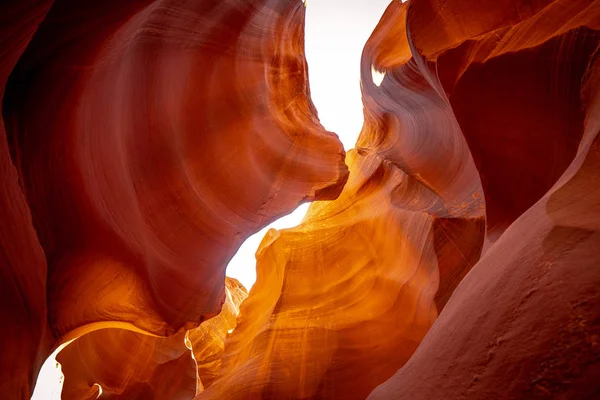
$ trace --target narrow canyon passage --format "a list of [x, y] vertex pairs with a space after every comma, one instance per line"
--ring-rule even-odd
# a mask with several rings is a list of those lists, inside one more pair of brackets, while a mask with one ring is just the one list
[[260, 400], [264, 399], [375, 400], [600, 399], [600, 271], [600, 68], [600, 0], [416, 0], [404, 1], [266, 0], [25, 0], [0, 4], [0, 177], [3, 189], [0, 205], [0, 398], [9, 400], [54, 399]]
[[[309, 70], [308, 79], [312, 100], [318, 112], [320, 123], [328, 130], [337, 134], [346, 151], [353, 148], [363, 125], [363, 108], [360, 84], [360, 65], [362, 52], [365, 44], [389, 4], [389, 0], [375, 0], [367, 2], [360, 0], [344, 1], [344, 7], [340, 9], [338, 0], [319, 0], [306, 3], [305, 36], [305, 52]], [[254, 254], [266, 232], [271, 228], [278, 229], [290, 228], [299, 224], [308, 209], [308, 203], [299, 207], [289, 215], [274, 222], [246, 240], [229, 263], [226, 275], [238, 279], [249, 291], [256, 279]]]
[[[360, 60], [365, 44], [389, 3], [389, 0], [364, 1], [358, 0], [346, 1], [341, 10], [337, 0], [320, 0], [306, 3], [305, 38], [305, 49], [309, 72], [309, 82], [312, 100], [318, 110], [320, 122], [326, 129], [337, 134], [346, 150], [353, 148], [363, 124], [363, 109], [360, 85]], [[227, 266], [226, 275], [240, 281], [249, 292], [256, 279], [256, 263], [255, 254], [261, 241], [269, 229], [282, 229], [296, 227], [305, 216], [310, 204], [301, 205], [288, 215], [278, 219], [245, 240]], [[46, 361], [42, 367], [32, 400], [59, 400], [63, 378], [59, 366], [55, 361], [56, 351]]]

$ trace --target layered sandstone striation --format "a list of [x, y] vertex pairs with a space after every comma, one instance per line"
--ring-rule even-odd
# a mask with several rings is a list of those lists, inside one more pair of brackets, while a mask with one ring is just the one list
[[[321, 128], [309, 92], [303, 40], [304, 4], [293, 0], [236, 0], [30, 1], [0, 3], [0, 92], [3, 98], [0, 138], [1, 219], [0, 236], [0, 397], [28, 399], [41, 364], [57, 345], [76, 338], [56, 356], [65, 374], [64, 399], [360, 399], [592, 399], [600, 397], [600, 273], [597, 267], [600, 257], [600, 71], [597, 60], [600, 37], [600, 2], [591, 0], [446, 0], [392, 1], [366, 45], [360, 67], [365, 123], [354, 149], [345, 154], [335, 135]], [[299, 227], [267, 233], [257, 252], [257, 281], [249, 294], [237, 280], [223, 277], [225, 265], [245, 238], [304, 201], [315, 201]], [[373, 82], [372, 70], [384, 74], [382, 82]]]
[[248, 296], [247, 290], [240, 282], [233, 278], [226, 277], [226, 300], [219, 315], [202, 323], [198, 328], [188, 331], [187, 336], [188, 342], [193, 351], [193, 355], [197, 365], [199, 386], [198, 391], [202, 391], [212, 384], [222, 364], [222, 356], [226, 341], [231, 333], [235, 330], [240, 309], [240, 305]]
[[60, 363], [65, 377], [61, 399], [66, 400], [109, 399], [165, 399], [182, 400], [192, 398], [211, 382], [211, 377], [218, 366], [224, 342], [229, 330], [235, 328], [240, 303], [248, 296], [246, 290], [236, 279], [226, 278], [226, 300], [219, 315], [204, 322], [197, 328], [165, 338], [153, 336], [118, 328], [111, 328], [95, 330], [80, 337], [60, 351], [56, 359]]
[[600, 364], [598, 339], [600, 335], [600, 274], [597, 267], [600, 256], [600, 199], [599, 88], [598, 52], [600, 3], [592, 1], [554, 1], [522, 2], [515, 8], [511, 2], [484, 2], [447, 1], [442, 9], [427, 0], [414, 2], [408, 7], [407, 27], [415, 59], [426, 76], [451, 105], [478, 168], [485, 195], [489, 243], [496, 241], [460, 284], [412, 358], [388, 381], [376, 389], [368, 399], [594, 399], [600, 397]]
[[[343, 148], [335, 135], [321, 128], [309, 95], [303, 47], [304, 6], [290, 1], [118, 1], [100, 2], [57, 0], [44, 18], [50, 4], [2, 3], [0, 14], [7, 17], [2, 40], [11, 43], [2, 57], [3, 83], [11, 75], [2, 101], [5, 127], [2, 178], [10, 185], [2, 201], [8, 223], [3, 226], [3, 247], [11, 249], [3, 266], [3, 314], [10, 328], [0, 341], [10, 349], [25, 341], [28, 355], [16, 373], [8, 367], [18, 354], [7, 353], [2, 385], [17, 398], [26, 397], [40, 364], [51, 349], [43, 347], [41, 360], [36, 356], [47, 321], [50, 346], [100, 328], [115, 327], [164, 336], [191, 329], [220, 312], [224, 299], [224, 270], [228, 261], [245, 238], [304, 201], [336, 198], [348, 176]], [[33, 337], [25, 339], [16, 333], [21, 327]]]
[[98, 398], [144, 399], [167, 399], [180, 400], [192, 398], [197, 392], [196, 364], [184, 342], [185, 332], [180, 333], [167, 338], [161, 338], [117, 328], [108, 328], [93, 331], [82, 336], [71, 343], [58, 353], [56, 360], [61, 364], [64, 380], [61, 398], [65, 400], [89, 400]]
[[[355, 149], [346, 154], [351, 175], [340, 197], [334, 201], [313, 203], [304, 221], [297, 228], [268, 232], [257, 253], [257, 281], [249, 297], [242, 305], [237, 328], [226, 343], [221, 370], [214, 384], [197, 398], [217, 399], [276, 398], [362, 399], [408, 360], [436, 318], [455, 286], [479, 257], [483, 245], [485, 230], [483, 194], [475, 166], [451, 109], [418, 71], [414, 61], [382, 54], [382, 47], [388, 51], [406, 49], [407, 40], [391, 45], [392, 37], [403, 31], [406, 6], [396, 1], [390, 7], [365, 48], [362, 71], [365, 112], [365, 123]], [[374, 67], [390, 70], [379, 88], [371, 80], [371, 66], [375, 60], [382, 60]]]
[[[27, 200], [19, 184], [19, 176], [11, 159], [6, 133], [4, 117], [0, 115], [0, 320], [2, 324], [0, 335], [0, 395], [5, 398], [26, 399], [30, 396], [37, 378], [37, 372], [50, 352], [52, 341], [47, 322], [46, 291], [47, 263], [35, 230]], [[4, 99], [4, 92], [10, 74], [50, 7], [51, 1], [24, 0], [10, 5], [4, 3], [0, 4], [0, 87], [0, 99]]]

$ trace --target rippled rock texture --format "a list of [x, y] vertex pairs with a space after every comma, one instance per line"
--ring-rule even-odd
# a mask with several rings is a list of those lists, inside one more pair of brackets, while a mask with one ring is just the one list
[[203, 385], [211, 383], [210, 379], [218, 365], [228, 331], [235, 328], [239, 305], [247, 296], [246, 289], [233, 279], [226, 278], [226, 300], [219, 315], [203, 323], [197, 328], [165, 338], [152, 336], [117, 328], [100, 329], [84, 335], [74, 341], [58, 354], [57, 360], [61, 365], [65, 378], [61, 399], [68, 400], [96, 399], [100, 393], [100, 398], [145, 399], [190, 399], [203, 389]]
[[[303, 40], [304, 4], [294, 0], [29, 1], [0, 3], [0, 88], [3, 94], [0, 159], [3, 193], [0, 203], [1, 282], [0, 389], [3, 398], [28, 399], [41, 364], [58, 344], [77, 338], [56, 356], [65, 374], [64, 399], [99, 398], [214, 399], [592, 399], [600, 397], [600, 241], [600, 74], [597, 58], [600, 35], [600, 2], [589, 0], [465, 0], [392, 2], [365, 47], [360, 67], [365, 123], [355, 148], [345, 155], [337, 137], [321, 128], [310, 98]], [[238, 281], [223, 278], [225, 265], [245, 238], [304, 201], [313, 201], [307, 216], [297, 228], [268, 232], [257, 251], [257, 282], [248, 295]], [[372, 81], [372, 70], [385, 74], [380, 86]]]
[[600, 3], [592, 1], [476, 2], [448, 0], [441, 9], [435, 1], [414, 1], [408, 6], [406, 22], [411, 51], [419, 70], [452, 108], [479, 172], [486, 203], [487, 237], [485, 254], [459, 285], [412, 358], [392, 378], [372, 392], [368, 399], [594, 399], [600, 397], [600, 302], [599, 237], [600, 221], [599, 72], [597, 59], [600, 22]]
[[51, 345], [99, 328], [117, 327], [164, 336], [194, 328], [204, 320], [219, 313], [224, 299], [224, 268], [245, 238], [306, 200], [336, 198], [348, 176], [341, 142], [320, 126], [309, 95], [303, 46], [304, 8], [302, 3], [283, 1], [115, 1], [103, 2], [60, 0], [51, 4], [2, 3], [3, 40], [16, 46], [2, 49], [3, 82], [11, 75], [2, 101], [5, 126], [2, 179], [8, 182], [2, 210], [10, 219], [3, 225], [3, 255], [3, 310], [8, 326], [1, 342], [13, 354], [18, 343], [26, 341], [29, 357], [3, 357], [3, 392], [28, 394], [40, 364], [50, 351], [44, 348], [41, 359], [36, 355], [47, 320]]
[[[0, 316], [3, 325], [0, 334], [0, 393], [4, 398], [28, 399], [37, 378], [37, 372], [50, 352], [52, 343], [47, 326], [46, 285], [47, 271], [46, 259], [35, 230], [27, 200], [19, 184], [19, 176], [11, 159], [7, 138], [4, 118], [0, 115], [0, 184], [2, 192], [0, 198]], [[10, 4], [3, 2], [0, 7], [0, 91], [3, 95], [10, 74], [50, 7], [51, 1], [25, 1]]]
[[314, 202], [301, 226], [279, 232], [269, 231], [257, 253], [257, 281], [248, 300], [242, 304], [238, 326], [226, 344], [222, 369], [216, 381], [200, 398], [334, 398], [363, 399], [381, 382], [389, 377], [408, 360], [434, 321], [457, 283], [480, 256], [485, 232], [483, 197], [476, 169], [451, 109], [416, 70], [414, 63], [400, 63], [393, 78], [388, 77], [379, 89], [371, 81], [371, 55], [387, 37], [388, 24], [402, 23], [406, 7], [397, 2], [393, 7], [366, 47], [363, 68], [363, 88], [365, 92], [366, 122], [356, 148], [348, 153], [346, 160], [350, 170], [350, 178], [339, 198], [335, 202]]

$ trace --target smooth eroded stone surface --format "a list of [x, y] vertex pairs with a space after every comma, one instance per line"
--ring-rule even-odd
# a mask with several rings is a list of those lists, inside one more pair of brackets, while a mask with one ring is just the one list
[[[600, 274], [597, 267], [600, 257], [600, 2], [591, 0], [430, 0], [392, 1], [366, 45], [360, 66], [365, 122], [355, 148], [345, 154], [335, 135], [322, 129], [310, 99], [303, 38], [304, 4], [298, 0], [132, 0], [34, 2], [30, 0], [0, 4], [0, 88], [3, 98], [0, 126], [0, 177], [4, 190], [0, 203], [0, 398], [28, 399], [41, 362], [60, 342], [79, 337], [57, 355], [65, 374], [64, 399], [248, 399], [380, 399], [385, 400], [600, 399]], [[246, 237], [303, 202], [316, 200], [298, 228], [268, 232], [257, 252], [257, 281], [250, 294], [233, 278], [224, 285], [224, 267]]]
[[[433, 299], [437, 282], [435, 253], [429, 235], [433, 223], [426, 213], [404, 212], [391, 205], [392, 191], [411, 184], [401, 172], [375, 155], [363, 156], [352, 150], [347, 157], [352, 176], [337, 203], [313, 204], [308, 219], [297, 228], [279, 232], [270, 230], [257, 252], [257, 280], [248, 299], [242, 305], [237, 327], [226, 342], [220, 371], [215, 382], [198, 398], [329, 398], [336, 396], [347, 398], [364, 397], [377, 383], [377, 376], [389, 376], [399, 365], [381, 365], [375, 361], [394, 354], [398, 358], [407, 359], [435, 318], [436, 310]], [[421, 233], [418, 243], [406, 241], [410, 227]], [[425, 247], [421, 264], [409, 262], [420, 257]], [[355, 369], [356, 359], [361, 361], [365, 368]]]
[[106, 321], [124, 321], [150, 332], [163, 335], [191, 327], [218, 313], [224, 298], [222, 283], [227, 262], [244, 238], [307, 199], [336, 197], [347, 175], [340, 142], [319, 125], [309, 98], [303, 47], [303, 6], [290, 1], [229, 2], [160, 0], [146, 4], [59, 2], [50, 12], [13, 75], [4, 110], [10, 125], [9, 136], [40, 239], [49, 261], [49, 319], [58, 337], [87, 324]]
[[[354, 149], [346, 156], [351, 172], [350, 179], [338, 201], [313, 203], [305, 221], [298, 228], [269, 232], [257, 254], [258, 279], [249, 297], [242, 305], [237, 327], [225, 344], [221, 370], [215, 382], [198, 398], [364, 398], [372, 388], [388, 377], [408, 359], [437, 316], [436, 297], [440, 285], [442, 265], [457, 268], [454, 258], [443, 252], [438, 253], [435, 238], [443, 222], [433, 215], [440, 203], [431, 192], [391, 163], [368, 151]], [[484, 227], [482, 221], [473, 219], [451, 226], [469, 237], [482, 238]], [[482, 243], [481, 239], [469, 247], [457, 240], [457, 245], [476, 254]], [[415, 198], [423, 199], [422, 203], [415, 202]], [[362, 367], [355, 367], [358, 359]]]
[[[369, 399], [574, 399], [597, 399], [600, 395], [600, 363], [598, 341], [600, 334], [600, 274], [597, 267], [600, 254], [600, 142], [600, 71], [597, 60], [600, 16], [599, 3], [589, 1], [555, 1], [542, 10], [532, 8], [516, 17], [509, 8], [493, 7], [486, 13], [504, 24], [491, 31], [474, 30], [464, 43], [453, 43], [451, 50], [439, 55], [435, 69], [431, 67], [432, 54], [440, 51], [441, 38], [425, 40], [419, 33], [423, 27], [416, 22], [428, 19], [420, 1], [409, 7], [408, 31], [413, 33], [414, 44], [429, 59], [428, 72], [435, 70], [462, 127], [481, 175], [485, 194], [491, 236], [501, 235], [461, 283], [409, 362], [370, 395]], [[448, 2], [436, 17], [469, 14], [455, 2]], [[470, 26], [466, 19], [460, 34], [469, 32]], [[448, 35], [447, 46], [459, 36]]]
[[479, 171], [486, 201], [488, 240], [492, 242], [517, 218], [545, 194], [559, 178], [575, 156], [582, 135], [584, 114], [580, 96], [580, 83], [586, 70], [589, 58], [596, 49], [597, 33], [590, 30], [598, 27], [598, 8], [593, 0], [568, 0], [520, 2], [482, 2], [474, 3], [457, 0], [446, 2], [443, 7], [436, 7], [431, 0], [411, 2], [407, 12], [408, 30], [419, 66], [432, 85], [445, 95], [452, 107]]
[[600, 179], [600, 144], [598, 140], [600, 103], [596, 97], [593, 112], [586, 124], [586, 132], [589, 136], [584, 142], [577, 157], [555, 187], [511, 226], [459, 286], [450, 302], [409, 363], [385, 384], [372, 393], [369, 399], [444, 399], [448, 398], [485, 399], [545, 398], [550, 399], [596, 399], [600, 394], [600, 365], [598, 342], [600, 335], [600, 277], [596, 268], [600, 246], [600, 194], [597, 183]]
[[239, 308], [242, 302], [247, 298], [248, 294], [246, 289], [240, 282], [233, 278], [226, 277], [226, 300], [219, 315], [202, 323], [198, 328], [188, 331], [187, 337], [194, 353], [194, 358], [197, 364], [200, 390], [209, 387], [213, 382], [221, 366], [221, 360], [225, 342], [228, 336], [233, 332], [236, 327], [237, 323], [236, 319], [239, 313]]
[[[36, 380], [37, 373], [50, 349], [52, 340], [48, 332], [46, 318], [46, 260], [35, 231], [29, 207], [19, 184], [17, 171], [12, 162], [6, 137], [4, 119], [0, 114], [0, 324], [0, 397], [20, 399], [29, 397]], [[9, 75], [53, 2], [45, 1], [24, 0], [16, 2], [0, 2], [0, 99], [4, 98], [5, 88]]]
[[218, 366], [219, 358], [228, 330], [235, 328], [235, 319], [239, 310], [239, 305], [247, 295], [246, 290], [236, 279], [226, 278], [226, 300], [219, 315], [202, 323], [198, 328], [166, 338], [151, 336], [118, 328], [100, 329], [84, 335], [68, 345], [55, 357], [60, 364], [65, 377], [61, 397], [64, 400], [96, 399], [99, 394], [101, 399], [191, 399], [206, 386], [210, 384], [210, 378]]
[[[17, 2], [2, 5], [2, 89], [12, 70], [3, 99], [2, 179], [5, 183], [2, 201], [2, 245], [7, 259], [2, 266], [2, 311], [10, 328], [1, 339], [10, 350], [24, 345], [26, 356], [18, 357], [8, 349], [2, 362], [24, 361], [9, 373], [27, 393], [39, 366], [54, 345], [99, 328], [121, 328], [164, 336], [183, 332], [218, 314], [224, 301], [224, 271], [228, 261], [245, 238], [304, 201], [336, 198], [348, 176], [341, 143], [320, 125], [309, 95], [303, 39], [304, 7], [299, 1], [211, 1], [147, 0], [102, 2], [57, 0], [45, 17], [49, 2]], [[46, 319], [51, 329], [41, 348]], [[26, 45], [41, 21], [30, 44]]]
[[[336, 201], [313, 203], [303, 223], [296, 228], [268, 232], [257, 253], [257, 281], [248, 298], [242, 305], [237, 327], [225, 344], [221, 370], [212, 386], [199, 395], [197, 399], [310, 399], [364, 399], [373, 388], [390, 376], [409, 359], [461, 278], [478, 259], [482, 248], [485, 231], [483, 196], [476, 169], [451, 109], [421, 75], [413, 60], [401, 60], [396, 53], [406, 51], [406, 41], [393, 46], [390, 37], [404, 31], [394, 20], [404, 18], [405, 6], [398, 2], [391, 5], [367, 45], [363, 56], [362, 75], [366, 120], [355, 150], [349, 152], [346, 159], [351, 177]], [[379, 87], [371, 81], [371, 65], [388, 73]]]
[[55, 357], [60, 364], [65, 377], [61, 397], [64, 400], [111, 399], [174, 399], [178, 400], [189, 399], [195, 395], [197, 382], [196, 365], [190, 351], [184, 342], [184, 332], [167, 338], [159, 338], [117, 328], [109, 328], [94, 331], [84, 335], [68, 345]]
[[[364, 49], [361, 68], [365, 123], [356, 145], [358, 149], [368, 149], [391, 163], [409, 176], [422, 187], [421, 192], [416, 194], [406, 193], [404, 202], [395, 202], [397, 206], [408, 210], [425, 209], [434, 216], [433, 227], [435, 249], [439, 260], [440, 285], [436, 298], [438, 310], [443, 307], [453, 289], [468, 270], [479, 257], [484, 234], [483, 230], [485, 210], [484, 196], [478, 174], [460, 128], [451, 108], [427, 81], [412, 58], [406, 58], [410, 51], [404, 25], [407, 4], [395, 0], [388, 8]], [[386, 73], [383, 80], [379, 86], [372, 81], [370, 72], [372, 68]]]

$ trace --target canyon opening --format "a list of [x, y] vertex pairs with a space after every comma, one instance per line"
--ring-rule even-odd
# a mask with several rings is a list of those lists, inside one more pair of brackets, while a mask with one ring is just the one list
[[0, 319], [0, 398], [12, 400], [151, 399], [181, 400], [240, 399], [368, 399], [373, 400], [600, 399], [600, 269], [600, 124], [599, 95], [600, 1], [594, 0], [372, 0], [103, 0], [21, 0], [0, 3], [0, 90], [3, 96], [0, 123]]

